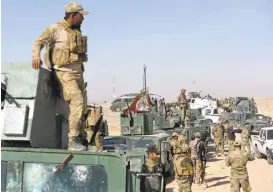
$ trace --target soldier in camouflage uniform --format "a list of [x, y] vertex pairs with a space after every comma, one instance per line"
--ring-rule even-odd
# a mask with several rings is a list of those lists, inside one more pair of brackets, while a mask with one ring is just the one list
[[249, 142], [250, 136], [250, 125], [248, 124], [246, 124], [243, 128], [241, 133], [242, 145], [241, 147], [242, 151], [246, 151], [250, 153], [251, 149], [250, 148], [250, 140]]
[[198, 158], [197, 149], [197, 144], [199, 143], [201, 136], [202, 135], [198, 132], [196, 133], [195, 134], [195, 138], [192, 142], [191, 140], [189, 147], [191, 152], [191, 159], [193, 163], [193, 167], [194, 173], [193, 178], [195, 182], [195, 183], [200, 184], [199, 182], [200, 180], [201, 170], [202, 172], [200, 165], [201, 167], [201, 162], [199, 156]]
[[[148, 158], [146, 162], [142, 167], [142, 169], [141, 173], [163, 173], [163, 169], [162, 165], [159, 164], [160, 156], [160, 151], [158, 146], [156, 145], [152, 145], [147, 147]], [[155, 178], [155, 177], [151, 179], [142, 177], [140, 182], [141, 182], [140, 188], [141, 187], [140, 191], [143, 192], [159, 192], [160, 190], [159, 178]], [[162, 191], [165, 191], [165, 181], [164, 184], [164, 190]]]
[[177, 99], [178, 100], [177, 102], [178, 104], [181, 108], [181, 118], [183, 122], [185, 119], [186, 112], [187, 106], [187, 98], [185, 94], [186, 89], [185, 91], [185, 89], [181, 89], [181, 92]]
[[240, 191], [241, 186], [244, 192], [249, 192], [253, 190], [250, 186], [248, 173], [247, 168], [246, 166], [248, 161], [252, 161], [255, 160], [255, 156], [249, 153], [243, 152], [241, 150], [241, 142], [239, 141], [235, 141], [234, 144], [235, 150], [229, 153], [225, 161], [227, 167], [231, 166], [230, 183], [230, 191], [232, 192], [236, 192]]
[[54, 69], [56, 75], [60, 85], [62, 88], [63, 96], [65, 101], [69, 102], [69, 132], [68, 136], [69, 140], [68, 147], [69, 150], [84, 150], [87, 148], [81, 144], [82, 140], [79, 136], [85, 136], [83, 123], [84, 99], [83, 93], [85, 88], [83, 77], [83, 63], [87, 61], [87, 37], [82, 35], [80, 28], [84, 17], [82, 16], [88, 14], [80, 4], [73, 2], [65, 6], [65, 18], [59, 22], [46, 28], [45, 30], [33, 44], [32, 53], [32, 67], [37, 70], [41, 67], [42, 63], [40, 55], [42, 49], [46, 44], [45, 63], [48, 68]]
[[190, 127], [191, 117], [191, 110], [189, 104], [187, 103], [185, 119], [184, 123], [185, 127], [189, 128]]
[[176, 154], [174, 160], [176, 176], [176, 180], [179, 188], [179, 192], [191, 192], [192, 181], [193, 173], [193, 165], [191, 160], [187, 155], [189, 151], [189, 146], [185, 144], [184, 143], [181, 147], [176, 149]]
[[[102, 123], [102, 121], [98, 122], [100, 119], [101, 115], [98, 108], [94, 108], [93, 110], [89, 109], [87, 110], [87, 114], [85, 127], [87, 134], [87, 138], [89, 143], [91, 142], [91, 138], [94, 133], [94, 126], [97, 124], [97, 126], [101, 127]], [[96, 151], [98, 152], [102, 152], [103, 148], [102, 147], [101, 135], [100, 131], [98, 131], [95, 136], [95, 141]], [[90, 144], [88, 147], [89, 150], [92, 150], [92, 148]], [[99, 126], [98, 124], [99, 122], [100, 124]]]
[[223, 145], [224, 137], [224, 128], [221, 121], [218, 121], [217, 124], [212, 131], [213, 137], [214, 135], [214, 141], [216, 146], [215, 150], [216, 154], [217, 157], [219, 154], [219, 150], [221, 151], [221, 155], [224, 156], [224, 143]]
[[182, 144], [188, 144], [188, 140], [186, 136], [186, 130], [183, 129], [181, 133], [178, 138], [178, 141]]
[[179, 145], [179, 143], [178, 139], [180, 135], [178, 133], [174, 132], [173, 131], [172, 136], [168, 141], [172, 156], [175, 154], [175, 150]]

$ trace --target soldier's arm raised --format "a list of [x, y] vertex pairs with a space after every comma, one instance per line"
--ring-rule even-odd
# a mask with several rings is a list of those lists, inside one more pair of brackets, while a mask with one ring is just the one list
[[34, 43], [32, 47], [32, 64], [34, 69], [36, 69], [40, 68], [41, 64], [41, 60], [40, 55], [41, 51], [44, 46], [45, 45], [50, 42], [54, 42], [56, 37], [55, 33], [55, 29], [54, 26], [49, 26], [51, 27], [47, 27], [45, 30], [38, 38]]

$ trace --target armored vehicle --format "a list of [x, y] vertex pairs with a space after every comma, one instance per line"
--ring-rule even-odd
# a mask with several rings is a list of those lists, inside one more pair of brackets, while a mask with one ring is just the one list
[[254, 113], [258, 113], [258, 111], [256, 105], [253, 98], [252, 100], [251, 100], [246, 97], [237, 97], [235, 103], [235, 109], [233, 109], [237, 112]]
[[109, 136], [104, 138], [103, 143], [103, 150], [107, 152], [119, 153], [121, 155], [126, 156], [124, 157], [129, 158], [133, 155], [133, 156], [137, 155], [145, 157], [144, 161], [147, 157], [147, 153], [146, 152], [147, 146], [152, 145], [156, 145], [160, 146], [161, 162], [164, 166], [164, 174], [172, 174], [173, 170], [173, 165], [172, 158], [170, 152], [169, 147], [167, 143], [167, 139], [169, 138], [169, 134], [163, 133], [157, 133], [159, 134], [149, 135], [144, 135], [122, 136]]
[[[245, 125], [246, 124], [250, 124], [251, 126], [251, 131], [250, 129], [251, 134], [256, 135], [260, 133], [261, 128], [270, 126], [268, 119], [259, 118], [259, 115], [250, 113], [236, 112], [231, 113], [227, 112], [223, 112], [220, 116], [220, 120], [222, 121], [226, 121], [227, 120], [232, 123], [234, 124], [234, 126], [238, 128]], [[260, 116], [262, 116], [261, 114]]]
[[139, 191], [140, 185], [139, 179], [142, 175], [140, 171], [144, 156], [131, 156], [127, 158], [118, 154], [104, 153], [100, 153], [85, 151], [79, 152], [66, 150], [67, 140], [68, 124], [67, 120], [68, 108], [67, 104], [63, 99], [55, 83], [54, 72], [41, 68], [38, 73], [30, 68], [31, 64], [10, 63], [6, 65], [2, 65], [2, 72], [9, 72], [4, 81], [6, 98], [1, 112], [3, 116], [1, 130], [1, 191], [64, 191], [68, 192], [77, 191], [99, 191], [134, 192]]

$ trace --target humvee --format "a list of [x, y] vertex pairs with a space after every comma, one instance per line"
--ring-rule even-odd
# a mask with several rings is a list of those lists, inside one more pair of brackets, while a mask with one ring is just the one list
[[[142, 175], [140, 171], [144, 157], [136, 155], [127, 158], [118, 154], [83, 151], [79, 152], [66, 150], [67, 145], [68, 121], [67, 123], [68, 106], [56, 88], [53, 72], [43, 68], [40, 69], [38, 73], [30, 68], [31, 64], [9, 63], [6, 65], [2, 63], [2, 72], [9, 72], [5, 83], [5, 92], [6, 97], [1, 112], [3, 116], [1, 130], [1, 154], [2, 158], [1, 163], [1, 191], [64, 191], [68, 192], [77, 191], [95, 191], [135, 192], [139, 191], [140, 185], [139, 179]], [[163, 187], [163, 179], [161, 184]]]
[[231, 113], [227, 112], [223, 112], [220, 116], [219, 120], [223, 121], [227, 120], [235, 125], [233, 126], [239, 128], [240, 126], [244, 126], [246, 124], [250, 124], [251, 128], [250, 129], [250, 133], [254, 135], [258, 135], [261, 129], [261, 128], [270, 126], [270, 124], [267, 118], [263, 119], [263, 117], [261, 118], [258, 117], [263, 115], [253, 114], [254, 113], [237, 112], [233, 112]]

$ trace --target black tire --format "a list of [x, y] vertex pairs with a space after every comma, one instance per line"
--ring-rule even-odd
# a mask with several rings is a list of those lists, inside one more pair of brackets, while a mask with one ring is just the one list
[[267, 160], [268, 164], [273, 164], [273, 159], [271, 155], [270, 154], [269, 150], [266, 151], [267, 156]]
[[262, 157], [262, 156], [257, 147], [256, 145], [255, 147], [255, 154], [258, 159], [261, 159]]

